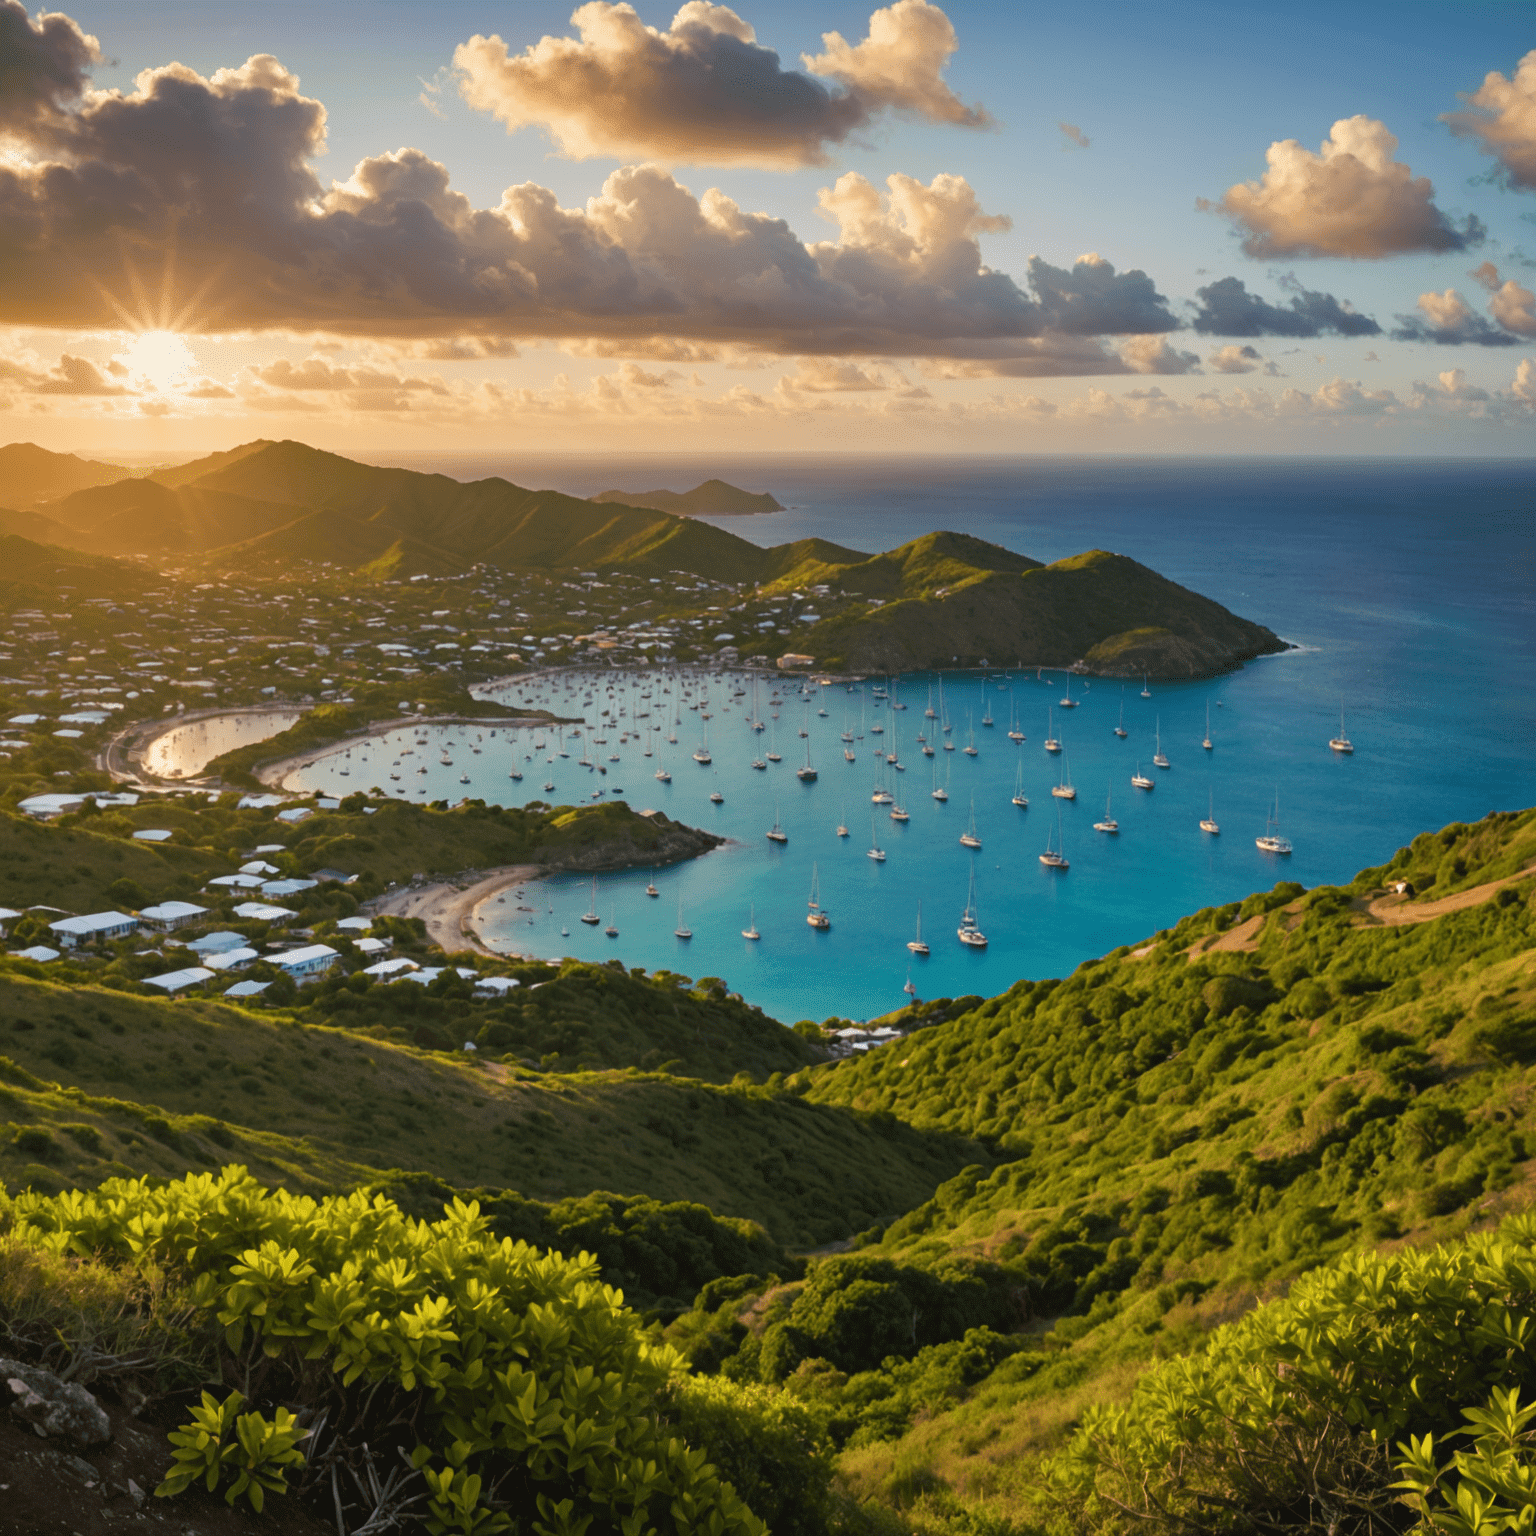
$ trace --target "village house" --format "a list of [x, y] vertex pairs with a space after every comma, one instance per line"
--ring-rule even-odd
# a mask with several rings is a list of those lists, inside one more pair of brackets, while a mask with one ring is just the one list
[[132, 935], [139, 929], [136, 917], [116, 911], [109, 911], [89, 915], [69, 917], [49, 924], [49, 929], [63, 948], [73, 948], [85, 944], [107, 942]]

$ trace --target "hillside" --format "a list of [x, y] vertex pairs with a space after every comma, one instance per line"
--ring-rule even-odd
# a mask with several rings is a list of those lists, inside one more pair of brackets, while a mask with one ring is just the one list
[[[812, 1071], [811, 1101], [890, 1115], [919, 1129], [977, 1136], [999, 1161], [970, 1169], [840, 1264], [916, 1295], [939, 1284], [955, 1297], [956, 1323], [918, 1344], [839, 1345], [884, 1326], [873, 1302], [820, 1322], [795, 1287], [712, 1303], [674, 1324], [675, 1337], [740, 1379], [784, 1380], [802, 1398], [821, 1403], [846, 1446], [841, 1466], [862, 1495], [905, 1504], [926, 1489], [909, 1516], [917, 1530], [973, 1529], [972, 1520], [1021, 1520], [1035, 1530], [1046, 1486], [1038, 1461], [1090, 1405], [1119, 1400], [1149, 1359], [1182, 1350], [1321, 1262], [1371, 1243], [1425, 1245], [1529, 1204], [1536, 1139], [1536, 810], [1427, 834], [1347, 887], [1288, 887], [1192, 915], [1144, 944], [1085, 964], [1067, 979], [1027, 982], [896, 1047]], [[954, 1265], [1002, 1266], [965, 1305]], [[1379, 893], [1403, 878], [1417, 893], [1405, 901]]]
[[125, 468], [84, 459], [72, 454], [55, 453], [30, 443], [12, 443], [0, 447], [0, 496], [8, 506], [23, 509], [86, 487], [110, 484], [130, 477], [132, 472]]
[[743, 516], [783, 511], [783, 506], [769, 493], [751, 493], [718, 479], [709, 479], [688, 492], [679, 493], [664, 489], [635, 493], [609, 489], [588, 499], [595, 503], [615, 503], [664, 511], [679, 516]]
[[42, 598], [56, 604], [60, 587], [67, 587], [80, 596], [115, 597], [140, 591], [149, 584], [149, 574], [124, 562], [106, 556], [39, 542], [18, 533], [0, 533], [0, 603], [11, 609]]
[[797, 643], [823, 666], [887, 672], [944, 665], [1068, 667], [1081, 662], [1091, 675], [1203, 676], [1226, 670], [1251, 658], [1285, 649], [1284, 643], [1265, 627], [1237, 617], [1217, 603], [1172, 582], [1130, 558], [1095, 550], [1047, 566], [962, 535], [945, 533], [926, 536], [899, 549], [852, 566], [825, 565], [793, 573], [797, 585], [814, 581], [880, 604], [854, 607], [808, 628]]

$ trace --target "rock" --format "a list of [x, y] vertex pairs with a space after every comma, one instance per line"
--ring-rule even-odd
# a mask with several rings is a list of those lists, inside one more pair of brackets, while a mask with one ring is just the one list
[[26, 1365], [12, 1359], [0, 1358], [0, 1381], [4, 1381], [13, 1395], [12, 1410], [15, 1415], [31, 1424], [39, 1437], [60, 1439], [79, 1449], [90, 1450], [106, 1445], [112, 1438], [110, 1420], [94, 1396], [78, 1384], [65, 1382], [51, 1372]]

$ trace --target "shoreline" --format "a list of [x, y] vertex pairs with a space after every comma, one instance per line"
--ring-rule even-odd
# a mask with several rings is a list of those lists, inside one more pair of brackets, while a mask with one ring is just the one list
[[443, 879], [423, 886], [408, 886], [364, 904], [362, 910], [375, 914], [421, 918], [426, 926], [427, 938], [447, 955], [467, 948], [485, 956], [506, 959], [507, 953], [491, 949], [481, 938], [474, 919], [479, 907], [493, 897], [540, 877], [544, 872], [540, 865], [512, 865], [475, 873], [479, 878], [465, 888]]
[[[151, 773], [143, 765], [143, 756], [157, 740], [189, 723], [226, 716], [253, 717], [267, 715], [306, 714], [316, 706], [293, 702], [268, 702], [257, 705], [241, 705], [192, 710], [169, 716], [143, 719], [130, 723], [114, 734], [95, 754], [98, 767], [119, 782], [141, 784], [148, 788], [205, 788], [202, 772], [172, 779]], [[135, 751], [138, 755], [137, 767], [129, 766]]]

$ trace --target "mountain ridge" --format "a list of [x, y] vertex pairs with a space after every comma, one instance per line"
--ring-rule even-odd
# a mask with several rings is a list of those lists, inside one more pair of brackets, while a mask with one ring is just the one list
[[710, 478], [688, 492], [679, 493], [664, 489], [633, 493], [615, 489], [602, 492], [589, 498], [593, 503], [616, 503], [664, 511], [683, 516], [745, 516], [767, 514], [785, 509], [770, 493], [751, 493], [717, 478]]

